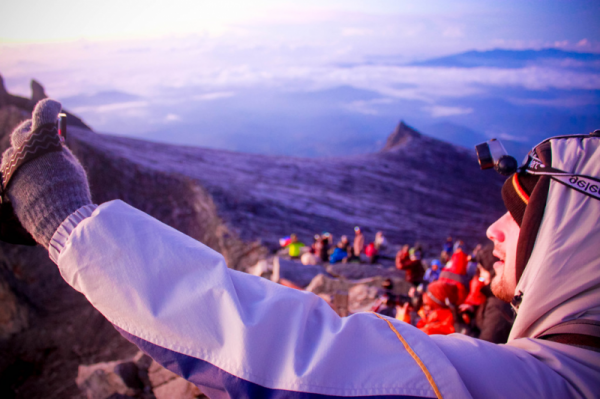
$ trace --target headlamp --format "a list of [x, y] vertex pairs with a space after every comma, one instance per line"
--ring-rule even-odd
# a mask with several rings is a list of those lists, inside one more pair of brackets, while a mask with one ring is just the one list
[[518, 164], [515, 158], [509, 155], [500, 141], [496, 139], [492, 139], [488, 141], [475, 146], [479, 163], [482, 170], [493, 168], [502, 175], [509, 176], [517, 171]]
[[57, 126], [58, 130], [58, 134], [62, 143], [65, 143], [67, 138], [67, 115], [64, 113], [60, 113], [58, 116]]

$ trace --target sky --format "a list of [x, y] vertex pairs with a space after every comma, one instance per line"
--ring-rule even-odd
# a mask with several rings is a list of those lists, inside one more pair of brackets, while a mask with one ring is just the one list
[[[376, 150], [401, 118], [427, 133], [440, 134], [440, 126], [445, 126], [449, 139], [466, 146], [468, 132], [478, 139], [496, 135], [529, 145], [540, 137], [548, 112], [558, 126], [569, 125], [573, 130], [589, 128], [597, 122], [600, 86], [599, 61], [585, 62], [568, 57], [557, 61], [531, 62], [520, 67], [482, 66], [467, 68], [423, 66], [414, 62], [475, 50], [509, 49], [520, 50], [553, 48], [571, 52], [600, 54], [600, 3], [596, 1], [349, 1], [232, 1], [47, 1], [25, 1], [0, 3], [4, 22], [0, 27], [0, 72], [9, 91], [28, 97], [30, 78], [41, 82], [49, 95], [60, 100], [98, 131], [169, 142], [265, 153], [310, 156], [350, 154]], [[529, 122], [527, 132], [514, 130], [524, 118]]]
[[0, 9], [5, 18], [0, 30], [0, 42], [14, 44], [60, 42], [82, 40], [95, 41], [158, 38], [179, 38], [191, 35], [214, 38], [230, 38], [233, 43], [243, 38], [246, 45], [287, 46], [300, 46], [342, 44], [357, 49], [369, 46], [375, 52], [411, 50], [407, 57], [429, 56], [478, 48], [485, 49], [495, 46], [522, 48], [555, 46], [599, 50], [597, 22], [600, 8], [597, 1], [537, 0], [523, 1], [507, 0], [502, 2], [485, 0], [442, 1], [438, 0], [404, 1], [308, 0], [299, 5], [297, 1], [282, 0], [274, 1], [257, 0], [252, 2], [199, 0], [195, 1], [151, 1], [111, 0], [100, 2], [84, 0], [61, 0], [50, 2], [22, 0], [18, 2], [3, 2]]

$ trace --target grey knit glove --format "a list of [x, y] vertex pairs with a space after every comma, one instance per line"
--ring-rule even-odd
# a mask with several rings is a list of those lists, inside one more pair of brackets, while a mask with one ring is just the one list
[[[23, 226], [39, 244], [47, 248], [52, 237], [59, 226], [66, 218], [82, 206], [91, 204], [91, 197], [86, 174], [79, 162], [66, 146], [57, 151], [47, 153], [20, 166], [12, 176], [7, 188], [7, 194], [16, 215]], [[11, 137], [11, 147], [4, 152], [0, 169], [4, 174], [16, 160], [21, 146], [29, 146], [33, 152], [38, 148], [48, 147], [46, 143], [33, 137], [32, 133], [42, 126], [54, 126], [62, 107], [59, 102], [50, 99], [46, 99], [39, 102], [34, 109], [31, 120], [25, 121], [14, 130]], [[56, 130], [44, 129], [43, 134], [57, 134]]]

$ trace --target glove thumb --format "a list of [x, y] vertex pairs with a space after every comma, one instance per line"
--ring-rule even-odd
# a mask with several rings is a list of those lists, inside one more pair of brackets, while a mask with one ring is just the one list
[[11, 143], [13, 148], [19, 148], [27, 139], [29, 135], [39, 127], [45, 124], [51, 123], [55, 123], [62, 108], [61, 103], [51, 99], [45, 99], [39, 102], [38, 102], [32, 114], [32, 120], [28, 120], [24, 122], [16, 128], [11, 137]]

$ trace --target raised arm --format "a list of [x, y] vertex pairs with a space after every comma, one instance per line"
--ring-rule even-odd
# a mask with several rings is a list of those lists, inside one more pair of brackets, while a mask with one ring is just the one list
[[218, 397], [219, 392], [234, 397], [279, 395], [290, 397], [291, 393], [348, 396], [436, 397], [443, 390], [469, 397], [452, 365], [429, 337], [408, 325], [366, 313], [341, 319], [323, 300], [314, 294], [292, 290], [258, 277], [228, 269], [221, 255], [200, 243], [120, 201], [113, 201], [99, 207], [85, 219], [75, 216], [61, 226], [56, 236], [69, 238], [53, 240], [51, 254], [66, 281], [79, 291], [129, 339], [165, 366], [202, 387], [203, 391]]

